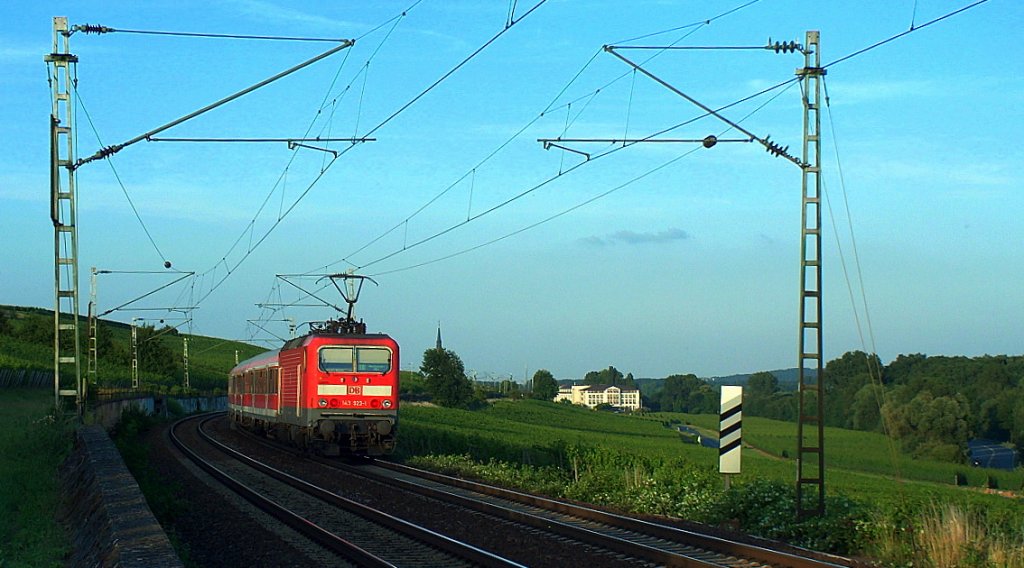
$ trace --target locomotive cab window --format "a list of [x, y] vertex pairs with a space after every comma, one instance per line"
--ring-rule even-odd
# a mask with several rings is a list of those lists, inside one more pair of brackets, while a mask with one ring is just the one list
[[354, 367], [354, 350], [350, 347], [344, 347], [331, 346], [322, 348], [319, 352], [319, 361], [321, 370], [327, 372], [352, 372]]
[[380, 373], [385, 373], [389, 371], [391, 366], [391, 354], [390, 350], [383, 348], [362, 347], [356, 349], [357, 361], [357, 372]]
[[327, 346], [320, 349], [319, 354], [319, 360], [320, 370], [326, 372], [335, 372], [388, 373], [391, 369], [391, 351], [385, 348], [373, 347], [353, 347]]

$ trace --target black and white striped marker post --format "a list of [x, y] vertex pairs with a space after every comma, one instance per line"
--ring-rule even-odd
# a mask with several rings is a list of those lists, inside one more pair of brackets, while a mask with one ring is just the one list
[[729, 474], [737, 474], [741, 472], [741, 454], [742, 386], [723, 386], [721, 390], [719, 443], [719, 465], [720, 473], [726, 474], [726, 487], [729, 487]]

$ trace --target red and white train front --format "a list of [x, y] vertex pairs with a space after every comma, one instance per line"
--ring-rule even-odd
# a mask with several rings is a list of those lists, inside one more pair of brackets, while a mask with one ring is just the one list
[[316, 451], [324, 455], [354, 454], [375, 455], [390, 453], [395, 445], [399, 394], [399, 350], [396, 342], [385, 334], [352, 334], [312, 333], [289, 341], [280, 350], [267, 352], [239, 363], [231, 372], [229, 383], [229, 414], [233, 422]]

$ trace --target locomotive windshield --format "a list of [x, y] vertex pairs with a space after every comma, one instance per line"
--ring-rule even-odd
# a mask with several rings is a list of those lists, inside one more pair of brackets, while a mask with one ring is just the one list
[[363, 346], [356, 347], [350, 346], [325, 346], [319, 350], [319, 366], [321, 371], [328, 372], [348, 372], [385, 373], [391, 371], [391, 351], [387, 348]]

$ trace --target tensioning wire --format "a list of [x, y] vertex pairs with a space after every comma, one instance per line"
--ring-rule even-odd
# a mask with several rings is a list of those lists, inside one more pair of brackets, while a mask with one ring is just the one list
[[[298, 148], [293, 152], [277, 180], [273, 185], [252, 219], [231, 246], [214, 267], [206, 271], [203, 275], [213, 272], [222, 262], [227, 270], [223, 277], [211, 283], [210, 289], [198, 300], [203, 301], [225, 282], [238, 267], [260, 246], [312, 189], [338, 159], [354, 147], [354, 143], [339, 152], [328, 163], [322, 163], [320, 172], [299, 196], [298, 196], [285, 211], [283, 189], [281, 204], [277, 218], [260, 238], [253, 244], [252, 239], [255, 233], [255, 225], [267, 204], [282, 182], [287, 179], [287, 174], [297, 156]], [[341, 63], [325, 94], [324, 100], [311, 120], [303, 137], [308, 136], [322, 113], [323, 109], [337, 101], [337, 96], [330, 103], [326, 103], [343, 68], [348, 60], [349, 52]], [[383, 44], [387, 41], [398, 24], [407, 15], [408, 9], [375, 29], [379, 29], [389, 22], [393, 22], [391, 28], [368, 58], [366, 65], [378, 54]], [[249, 246], [233, 267], [228, 265], [227, 259], [246, 235], [250, 235]], [[358, 78], [359, 72], [342, 91], [341, 97], [347, 92]], [[334, 117], [332, 112], [328, 120]], [[416, 2], [410, 8], [415, 6], [420, 2]]]
[[[113, 162], [113, 156], [108, 156], [107, 161], [116, 180], [131, 209], [148, 239], [161, 261], [166, 262], [166, 258], [158, 246], [137, 208], [118, 172]], [[88, 123], [97, 141], [101, 147], [104, 147], [101, 137], [82, 98], [80, 93], [77, 88], [77, 81], [74, 81], [72, 87], [75, 92], [75, 96], [76, 102], [85, 114]]]
[[[639, 181], [661, 170], [666, 168], [701, 149], [700, 146], [689, 150], [683, 154], [649, 170], [621, 184], [571, 207], [554, 214], [546, 218], [486, 242], [437, 258], [401, 268], [389, 270], [373, 274], [374, 277], [405, 271], [450, 259], [499, 242], [532, 229], [563, 216], [592, 203]], [[765, 107], [786, 92], [788, 88], [776, 94], [736, 122], [742, 123]], [[734, 128], [730, 127], [722, 132], [719, 137], [723, 136]]]
[[[564, 108], [569, 112], [573, 103], [584, 100], [588, 101], [572, 120], [567, 121], [566, 130], [575, 122], [598, 93], [631, 74], [635, 75], [635, 70], [625, 72], [599, 87], [577, 98], [556, 107], [555, 104], [562, 96], [581, 76], [603, 50], [598, 49], [576, 74], [567, 82], [540, 114], [536, 116], [465, 173], [447, 186], [412, 213], [395, 225], [340, 259], [324, 266], [325, 269], [342, 263], [356, 266], [350, 259], [382, 239], [407, 223], [455, 187], [473, 172], [477, 170], [517, 138], [531, 126], [550, 112]], [[701, 27], [711, 22], [755, 3], [760, 0], [754, 0], [717, 15], [712, 18], [658, 33], [666, 33], [682, 29], [695, 28], [669, 44], [674, 45], [689, 37]], [[650, 62], [664, 51], [664, 49], [644, 60], [643, 64]]]

